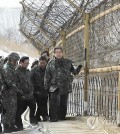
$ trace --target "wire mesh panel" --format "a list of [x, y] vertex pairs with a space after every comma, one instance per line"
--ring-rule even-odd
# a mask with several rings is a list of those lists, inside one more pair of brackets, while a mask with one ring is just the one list
[[[94, 17], [101, 13], [103, 13], [103, 17], [101, 17], [94, 22], [90, 24], [90, 39], [89, 43], [90, 53], [90, 68], [105, 67], [113, 65], [117, 65], [119, 64], [120, 56], [120, 9], [116, 10], [112, 11], [114, 12], [109, 12], [110, 11], [111, 11], [114, 6], [114, 8], [117, 7], [120, 3], [120, 1], [118, 0], [110, 0], [105, 3], [102, 4], [95, 9], [91, 12], [91, 16]], [[108, 10], [109, 13], [108, 13], [105, 15], [104, 15], [107, 10]]]
[[[26, 35], [27, 32], [27, 38], [34, 40], [33, 46], [34, 45], [38, 47], [41, 50], [41, 47], [39, 47], [36, 44], [36, 43], [43, 47], [51, 47], [53, 41], [54, 41], [58, 42], [60, 38], [59, 37], [61, 36], [60, 33], [61, 30], [67, 31], [70, 27], [74, 27], [75, 25], [80, 23], [84, 18], [83, 14], [87, 11], [87, 12], [92, 10], [97, 5], [99, 5], [102, 0], [95, 0], [97, 1], [91, 0], [47, 0], [22, 0], [21, 4], [22, 4], [23, 9], [21, 13], [20, 25], [20, 29], [22, 33]], [[29, 23], [29, 25], [26, 24]], [[77, 42], [79, 41], [78, 39]], [[34, 24], [34, 28], [33, 26]]]
[[84, 60], [84, 50], [83, 43], [84, 45], [83, 40], [83, 32], [81, 29], [81, 32], [77, 33], [66, 41], [66, 58], [70, 58], [73, 62], [75, 66], [76, 64], [76, 66], [80, 64], [82, 64], [83, 66], [84, 62], [83, 64]]
[[84, 82], [82, 77], [76, 77], [73, 82], [73, 89], [71, 94], [69, 94], [68, 105], [67, 114], [73, 116], [83, 115], [84, 113], [84, 92], [83, 88]]
[[91, 115], [97, 115], [107, 117], [105, 118], [112, 121], [115, 120], [116, 122], [118, 107], [118, 76], [118, 72], [110, 72], [112, 73], [98, 74], [93, 75], [95, 74], [89, 76], [89, 82], [88, 89], [89, 87], [88, 96], [88, 114]]
[[84, 82], [82, 77], [76, 77], [73, 83], [73, 90], [71, 94], [69, 96], [68, 105], [68, 109], [67, 111], [68, 115], [76, 116], [80, 115], [84, 115], [84, 112], [86, 108], [86, 104], [87, 106], [87, 114], [91, 116], [100, 116], [105, 117], [108, 121], [112, 121], [113, 123], [117, 123], [118, 102], [118, 77], [119, 73], [117, 72], [109, 72], [111, 73], [99, 74], [101, 73], [96, 74], [92, 74], [89, 76], [88, 93], [88, 98], [87, 105], [84, 101]]
[[[120, 56], [120, 8], [118, 8], [120, 1], [118, 0], [107, 0], [105, 1], [104, 1], [95, 8], [94, 9], [90, 11], [90, 27], [89, 32], [90, 38], [89, 36], [89, 41], [90, 59], [89, 57], [90, 63], [90, 68], [106, 67], [108, 66], [117, 65], [119, 64]], [[84, 61], [84, 45], [83, 47], [84, 41], [84, 29], [85, 27], [82, 28], [83, 25], [84, 27], [84, 22], [85, 20], [83, 15], [80, 20], [73, 26], [66, 30], [68, 34], [69, 33], [70, 33], [76, 29], [81, 28], [77, 33], [73, 34], [72, 35], [71, 37], [66, 39], [66, 53], [67, 57], [71, 58], [76, 63], [74, 64], [78, 64], [82, 61]]]
[[[34, 34], [35, 38], [34, 37], [35, 42], [37, 41], [41, 41], [42, 43], [39, 45], [43, 44], [45, 45], [41, 47], [49, 47], [52, 45], [52, 41], [56, 41], [59, 38], [61, 29], [65, 29], [71, 26], [75, 23], [75, 21], [79, 19], [81, 15], [78, 12], [74, 6], [69, 3], [69, 1], [65, 0], [40, 0], [42, 1], [34, 0], [24, 0], [21, 2], [23, 9], [21, 14], [20, 29], [27, 26], [27, 28], [21, 31], [24, 35], [26, 30], [27, 30], [29, 34], [27, 34], [29, 37], [30, 39]], [[85, 2], [81, 0], [82, 1], [76, 1], [76, 4], [84, 8], [88, 3], [85, 3]], [[27, 23], [32, 23], [29, 25], [27, 25]], [[28, 18], [29, 22], [27, 20]], [[31, 26], [34, 25], [34, 27]], [[43, 42], [44, 40], [46, 42]], [[37, 46], [34, 44], [33, 44], [33, 45]], [[31, 30], [32, 28], [32, 32]], [[43, 41], [42, 40], [43, 38]]]

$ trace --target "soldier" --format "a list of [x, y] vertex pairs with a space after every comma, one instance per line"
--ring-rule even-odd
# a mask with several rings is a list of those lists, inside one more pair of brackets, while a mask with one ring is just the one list
[[[50, 61], [47, 65], [45, 75], [45, 89], [50, 91], [50, 120], [51, 122], [55, 122], [59, 120], [65, 120], [66, 115], [67, 111], [67, 106], [68, 94], [72, 92], [72, 87], [73, 75], [75, 75], [77, 75], [82, 67], [82, 65], [79, 65], [75, 70], [72, 64], [72, 61], [63, 57], [63, 51], [61, 47], [56, 47], [54, 50], [54, 56], [55, 58]], [[73, 74], [72, 76], [71, 73]]]
[[0, 90], [1, 92], [2, 84], [2, 71], [4, 63], [4, 61], [1, 55], [0, 58]]
[[35, 59], [35, 62], [34, 60], [31, 66], [31, 69], [38, 65], [38, 63], [39, 61]]
[[29, 64], [29, 57], [25, 56], [24, 56], [20, 58], [19, 64], [16, 70], [16, 80], [18, 88], [22, 90], [23, 91], [23, 95], [18, 95], [17, 100], [18, 98], [17, 105], [18, 105], [16, 115], [16, 124], [18, 128], [22, 130], [23, 128], [23, 126], [21, 116], [27, 108], [27, 105], [30, 109], [30, 123], [36, 124], [37, 123], [34, 115], [35, 114], [36, 106], [36, 105], [33, 94], [34, 90], [30, 77], [30, 72], [28, 68], [27, 70], [27, 68]]
[[48, 51], [43, 51], [41, 54], [41, 56], [46, 57], [48, 63], [49, 59], [50, 61], [49, 52]]
[[23, 93], [17, 88], [16, 84], [15, 75], [15, 70], [17, 63], [18, 59], [19, 61], [19, 56], [18, 54], [13, 52], [8, 55], [8, 60], [6, 64], [4, 65], [3, 70], [2, 76], [4, 81], [3, 80], [4, 84], [4, 89], [2, 93], [3, 101], [3, 105], [5, 110], [5, 114], [3, 118], [4, 130], [5, 133], [13, 132], [14, 131], [18, 131], [18, 129], [15, 125], [15, 118], [17, 106], [17, 93]]
[[6, 64], [8, 60], [8, 57], [5, 57], [3, 63]]
[[39, 60], [39, 65], [35, 67], [31, 70], [31, 79], [34, 86], [34, 96], [36, 100], [37, 104], [37, 106], [36, 117], [38, 121], [41, 121], [40, 116], [42, 116], [43, 120], [43, 121], [47, 121], [48, 116], [47, 111], [47, 102], [48, 94], [44, 88], [44, 81], [45, 69], [47, 64], [47, 60], [46, 57], [40, 57]]
[[3, 105], [2, 92], [2, 84], [3, 86], [2, 75], [3, 63], [3, 59], [1, 55], [0, 57], [0, 133], [1, 133], [3, 129], [2, 128], [2, 118], [1, 118], [3, 114]]

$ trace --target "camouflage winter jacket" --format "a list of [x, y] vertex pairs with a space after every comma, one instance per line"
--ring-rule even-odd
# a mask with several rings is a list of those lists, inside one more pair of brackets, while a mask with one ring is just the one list
[[12, 94], [10, 95], [15, 95], [20, 92], [20, 91], [16, 85], [16, 77], [15, 70], [14, 66], [10, 63], [6, 63], [3, 68], [2, 73], [2, 79], [5, 86], [4, 93], [8, 93], [9, 95]]
[[29, 99], [32, 99], [33, 98], [33, 94], [34, 90], [30, 77], [30, 71], [29, 70], [24, 68], [20, 66], [16, 69], [16, 81], [18, 88], [22, 90], [23, 91], [23, 95], [18, 95], [18, 99], [27, 99], [25, 100]]
[[73, 75], [75, 75], [79, 73], [76, 69], [75, 70], [72, 64], [72, 61], [68, 59], [63, 58], [59, 59], [54, 58], [54, 59], [51, 60], [48, 64], [46, 68], [44, 82], [46, 91], [47, 90], [49, 90], [49, 92], [53, 92], [57, 89], [59, 89], [59, 93], [62, 94], [67, 94], [73, 91], [72, 90]]
[[3, 82], [2, 77], [3, 64], [3, 60], [1, 58], [0, 60], [0, 90], [1, 92]]
[[34, 88], [34, 94], [38, 94], [42, 96], [47, 96], [48, 94], [44, 87], [44, 80], [45, 70], [43, 70], [38, 66], [34, 67], [31, 71], [31, 78]]

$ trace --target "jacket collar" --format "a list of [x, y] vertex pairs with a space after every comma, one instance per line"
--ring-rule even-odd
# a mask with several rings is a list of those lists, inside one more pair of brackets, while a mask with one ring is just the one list
[[55, 60], [60, 61], [64, 60], [64, 57], [62, 57], [59, 59], [55, 57]]
[[21, 66], [18, 66], [17, 69], [19, 69], [21, 71], [25, 72], [29, 69], [27, 69]]

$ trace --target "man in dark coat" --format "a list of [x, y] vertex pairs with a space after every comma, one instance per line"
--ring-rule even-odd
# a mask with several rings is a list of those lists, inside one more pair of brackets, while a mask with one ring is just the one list
[[68, 94], [72, 92], [72, 87], [73, 75], [77, 75], [82, 67], [82, 65], [79, 65], [76, 70], [72, 65], [72, 61], [63, 57], [63, 51], [61, 47], [56, 47], [54, 50], [54, 54], [55, 58], [50, 61], [47, 65], [45, 75], [45, 89], [49, 91], [50, 93], [50, 121], [53, 122], [60, 120], [65, 120], [66, 115], [67, 111], [67, 106]]
[[47, 121], [48, 116], [47, 107], [48, 92], [44, 89], [44, 81], [45, 69], [47, 64], [47, 60], [46, 57], [41, 57], [39, 58], [39, 62], [38, 66], [34, 67], [31, 71], [31, 78], [34, 88], [34, 96], [36, 100], [37, 104], [37, 106], [36, 117], [38, 121], [41, 121], [40, 115], [41, 117], [42, 115], [43, 121]]
[[23, 113], [27, 108], [27, 105], [30, 109], [30, 123], [37, 124], [36, 119], [34, 115], [35, 115], [36, 105], [33, 94], [34, 90], [30, 77], [30, 72], [28, 68], [27, 70], [27, 68], [29, 64], [29, 57], [25, 56], [24, 56], [20, 58], [19, 65], [16, 70], [16, 81], [18, 88], [22, 90], [23, 91], [23, 95], [18, 95], [17, 98], [18, 99], [17, 104], [18, 106], [16, 116], [16, 124], [19, 129], [23, 129], [23, 126], [21, 116]]

